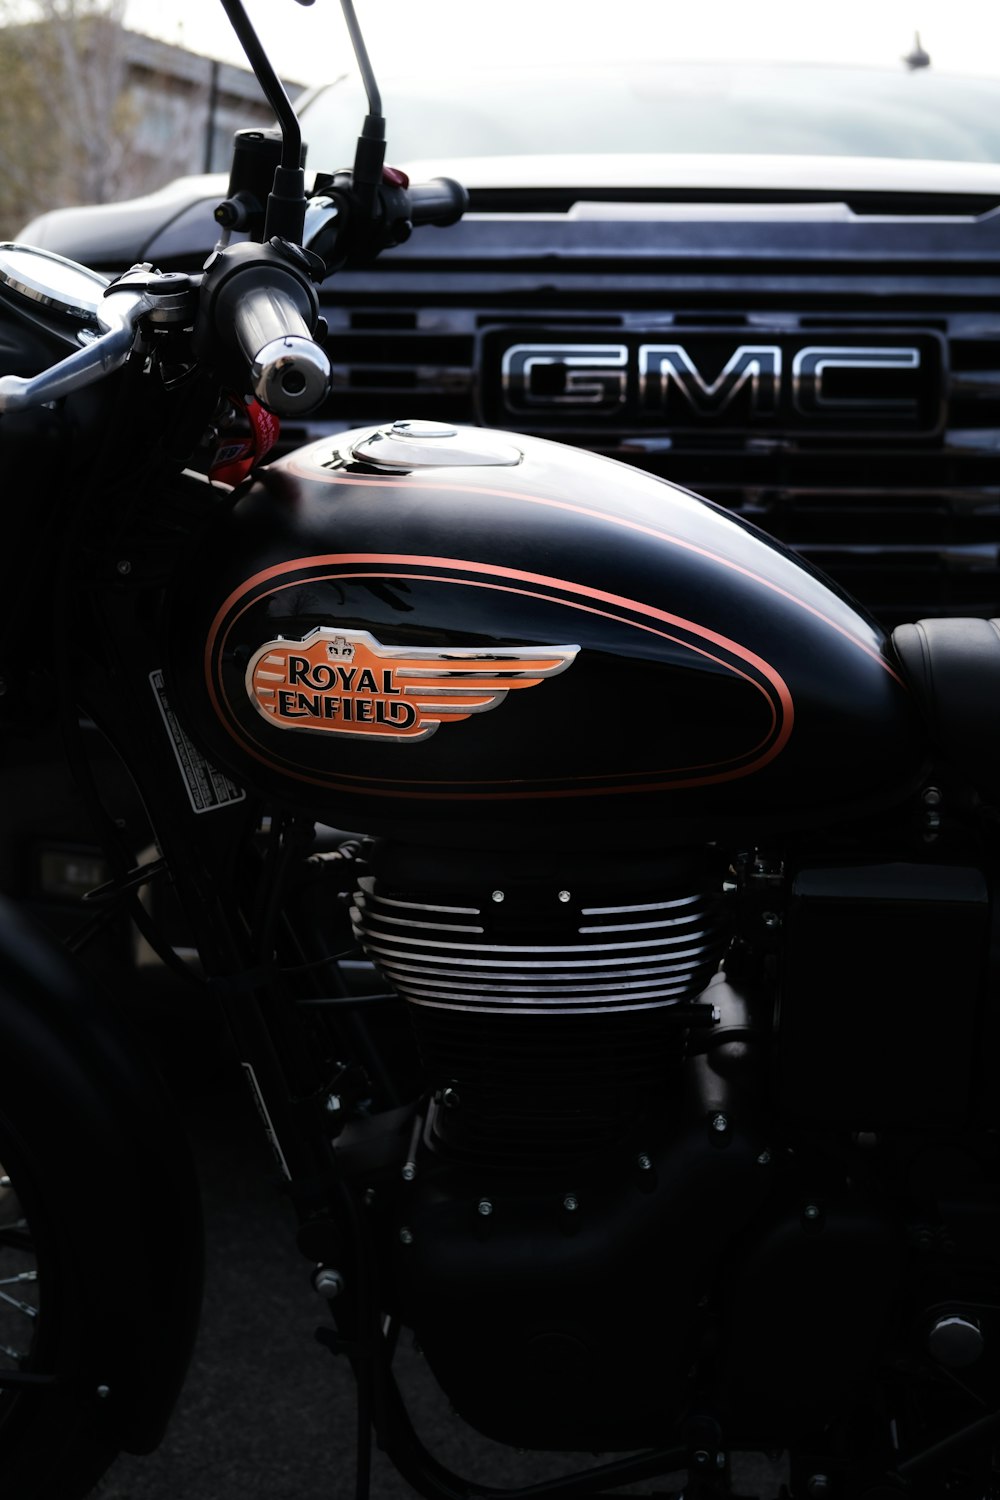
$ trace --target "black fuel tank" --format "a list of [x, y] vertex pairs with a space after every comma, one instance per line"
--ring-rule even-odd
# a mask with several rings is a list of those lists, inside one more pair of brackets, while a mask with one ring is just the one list
[[613, 824], [616, 839], [720, 834], [731, 828], [819, 821], [900, 798], [916, 781], [923, 753], [916, 713], [879, 625], [786, 549], [715, 505], [625, 464], [522, 435], [414, 422], [323, 439], [265, 468], [183, 570], [169, 620], [174, 693], [190, 732], [240, 783], [344, 828], [505, 844], [542, 825], [570, 830]]

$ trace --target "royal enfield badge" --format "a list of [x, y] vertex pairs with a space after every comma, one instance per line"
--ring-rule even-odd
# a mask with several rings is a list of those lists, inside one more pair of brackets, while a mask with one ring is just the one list
[[279, 638], [266, 643], [253, 656], [246, 671], [246, 689], [258, 712], [279, 729], [413, 741], [428, 739], [443, 722], [452, 723], [499, 706], [510, 691], [533, 687], [565, 670], [577, 657], [579, 646], [523, 647], [497, 650], [417, 648], [382, 645], [369, 633], [317, 627], [298, 642]]

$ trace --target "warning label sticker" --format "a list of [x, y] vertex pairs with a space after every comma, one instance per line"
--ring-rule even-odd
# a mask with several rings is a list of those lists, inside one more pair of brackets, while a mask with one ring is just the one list
[[165, 693], [163, 673], [157, 670], [150, 674], [150, 680], [161, 716], [168, 733], [193, 809], [197, 813], [208, 812], [245, 800], [246, 793], [223, 772], [206, 759], [189, 738], [171, 709]]

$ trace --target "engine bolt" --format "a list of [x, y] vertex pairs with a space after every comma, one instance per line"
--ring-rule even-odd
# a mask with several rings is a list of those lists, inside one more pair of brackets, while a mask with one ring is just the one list
[[106, 1400], [110, 1395], [110, 1387], [106, 1384], [99, 1384], [96, 1389], [96, 1393], [99, 1399]]
[[344, 1289], [344, 1280], [340, 1272], [333, 1268], [325, 1266], [319, 1266], [313, 1275], [313, 1287], [318, 1294], [327, 1299], [331, 1299], [339, 1295]]
[[814, 1222], [818, 1220], [821, 1216], [821, 1211], [818, 1205], [811, 1203], [806, 1205], [803, 1211], [803, 1216], [807, 1221]]
[[765, 926], [770, 929], [777, 929], [781, 924], [781, 918], [779, 914], [771, 911], [767, 911], [762, 914], [762, 920]]
[[407, 1226], [403, 1226], [399, 1232], [399, 1238], [402, 1244], [407, 1245], [412, 1244], [414, 1236], [412, 1230]]
[[401, 1170], [402, 1179], [407, 1182], [412, 1182], [415, 1178], [417, 1174], [416, 1164], [411, 1161], [407, 1161], [403, 1166]]
[[922, 799], [926, 806], [931, 807], [939, 806], [942, 801], [942, 795], [941, 790], [935, 787], [929, 787], [924, 791]]
[[363, 1203], [369, 1207], [375, 1202], [376, 1196], [375, 1188], [369, 1187], [363, 1192]]
[[961, 1368], [972, 1364], [983, 1354], [985, 1343], [981, 1329], [976, 1320], [956, 1313], [938, 1317], [927, 1335], [927, 1351], [940, 1363], [950, 1368]]
[[723, 1113], [718, 1113], [713, 1116], [711, 1126], [714, 1131], [720, 1134], [726, 1132], [729, 1128], [729, 1121], [727, 1116]]
[[325, 1103], [325, 1108], [327, 1112], [333, 1113], [340, 1112], [342, 1105], [341, 1096], [332, 1093], [327, 1096]]
[[486, 1217], [493, 1213], [493, 1202], [487, 1198], [483, 1198], [478, 1202], [477, 1211], [481, 1216]]
[[571, 893], [567, 890], [563, 889], [558, 892], [558, 900], [563, 903], [569, 903], [571, 899]]
[[807, 1492], [810, 1497], [818, 1497], [830, 1494], [832, 1488], [830, 1478], [826, 1474], [818, 1473], [811, 1476], [807, 1483]]
[[724, 1452], [718, 1452], [716, 1455], [716, 1467], [721, 1470], [725, 1469], [726, 1465], [726, 1456]]
[[569, 1212], [575, 1212], [579, 1206], [579, 1201], [575, 1194], [567, 1194], [563, 1200], [563, 1207]]
[[454, 1087], [449, 1085], [442, 1090], [441, 1097], [441, 1102], [444, 1107], [449, 1108], [457, 1108], [460, 1103], [460, 1097], [457, 1091]]
[[491, 898], [494, 903], [502, 903], [505, 897], [503, 890], [493, 890]]
[[770, 1151], [764, 1148], [758, 1155], [756, 1159], [758, 1164], [764, 1166], [769, 1165], [772, 1159]]
[[643, 1152], [638, 1155], [637, 1162], [639, 1169], [643, 1171], [648, 1171], [652, 1169], [652, 1160], [648, 1153]]
[[128, 576], [132, 570], [132, 565], [130, 560], [126, 559], [122, 559], [117, 562], [116, 567], [117, 572], [122, 576]]

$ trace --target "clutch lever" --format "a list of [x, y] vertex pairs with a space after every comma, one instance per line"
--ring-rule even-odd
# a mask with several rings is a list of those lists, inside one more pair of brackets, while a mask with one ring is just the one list
[[121, 367], [131, 353], [139, 324], [145, 319], [162, 324], [189, 321], [195, 306], [199, 278], [180, 273], [157, 274], [146, 264], [135, 266], [107, 288], [97, 314], [98, 331], [87, 344], [32, 377], [24, 377], [10, 374], [0, 377], [0, 414], [20, 411], [47, 404], [94, 383]]

